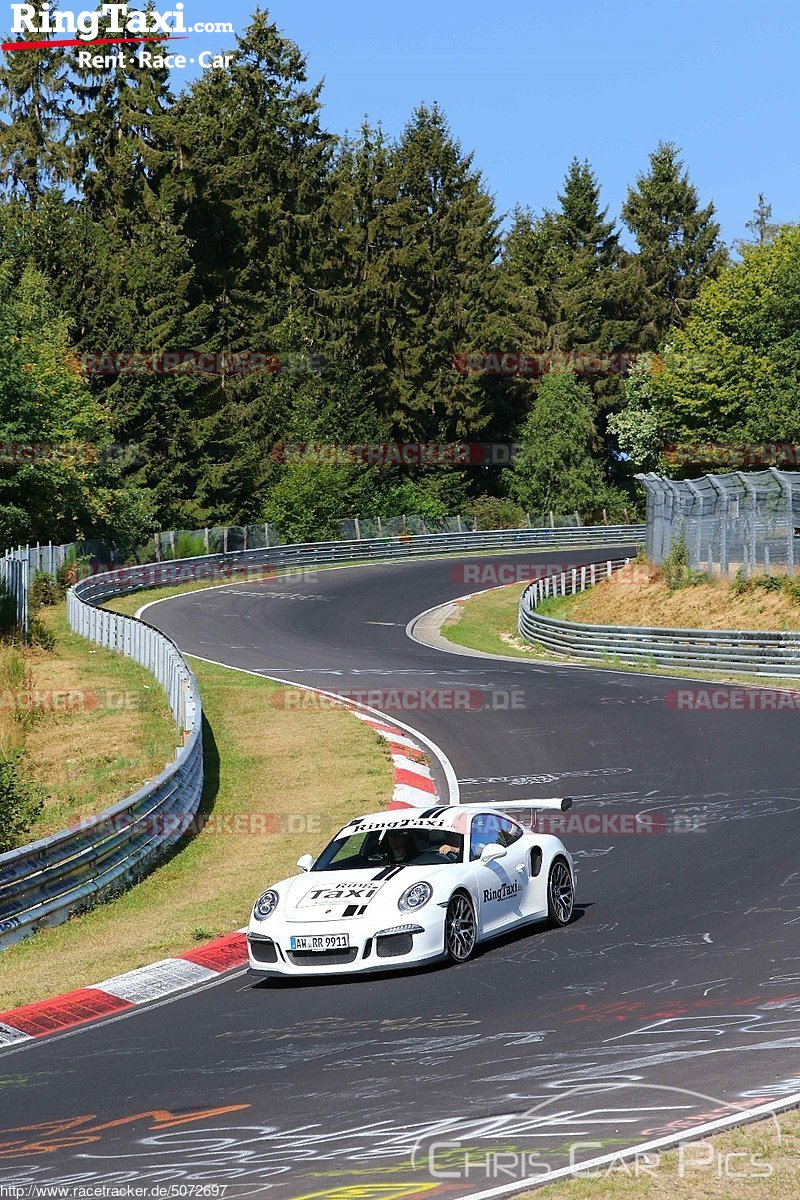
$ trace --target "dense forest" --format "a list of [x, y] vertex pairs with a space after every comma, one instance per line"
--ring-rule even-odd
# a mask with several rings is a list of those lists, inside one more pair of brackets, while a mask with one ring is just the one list
[[[293, 539], [328, 535], [340, 517], [485, 512], [498, 521], [517, 511], [620, 515], [638, 505], [635, 471], [663, 468], [674, 446], [800, 440], [800, 229], [774, 226], [761, 196], [747, 243], [725, 248], [713, 205], [699, 196], [674, 145], [660, 142], [631, 185], [618, 219], [608, 213], [590, 163], [574, 158], [551, 209], [498, 214], [489, 186], [436, 105], [417, 108], [396, 140], [367, 120], [354, 136], [338, 137], [326, 130], [321, 88], [308, 80], [303, 52], [257, 10], [225, 69], [208, 70], [177, 95], [166, 72], [138, 66], [133, 53], [114, 70], [76, 71], [74, 52], [58, 48], [7, 53], [0, 79], [0, 542], [100, 535], [129, 553], [158, 529], [270, 520]], [[500, 453], [446, 453], [458, 445], [517, 447], [511, 463]], [[428, 448], [402, 463], [390, 447]], [[702, 469], [686, 452], [674, 470]]]

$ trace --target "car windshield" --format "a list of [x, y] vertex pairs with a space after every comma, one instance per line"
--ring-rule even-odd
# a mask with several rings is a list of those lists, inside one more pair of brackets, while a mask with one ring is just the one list
[[430, 865], [462, 861], [464, 836], [447, 830], [407, 827], [400, 829], [389, 827], [336, 838], [327, 846], [313, 866], [314, 871], [348, 870], [407, 865]]

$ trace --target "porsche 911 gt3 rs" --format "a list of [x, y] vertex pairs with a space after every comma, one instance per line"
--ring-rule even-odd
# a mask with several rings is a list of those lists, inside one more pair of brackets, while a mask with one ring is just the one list
[[[250, 968], [266, 976], [333, 974], [387, 970], [447, 959], [459, 964], [470, 958], [478, 943], [532, 922], [547, 921], [554, 926], [567, 925], [573, 913], [576, 870], [571, 856], [557, 837], [527, 830], [513, 818], [495, 809], [461, 805], [423, 810], [407, 809], [355, 817], [337, 834], [316, 860], [307, 854], [298, 861], [301, 873], [271, 886], [255, 902], [247, 933]], [[569, 801], [532, 801], [525, 806], [567, 808]]]

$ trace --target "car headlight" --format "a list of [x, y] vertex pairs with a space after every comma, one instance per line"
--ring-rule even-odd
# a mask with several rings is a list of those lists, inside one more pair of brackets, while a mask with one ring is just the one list
[[419, 909], [425, 905], [430, 899], [433, 893], [433, 890], [430, 884], [424, 881], [420, 881], [411, 885], [403, 892], [398, 901], [398, 908], [402, 911], [414, 911]]
[[276, 908], [279, 902], [279, 894], [273, 889], [269, 889], [261, 895], [254, 905], [254, 916], [259, 920], [264, 920], [272, 914]]

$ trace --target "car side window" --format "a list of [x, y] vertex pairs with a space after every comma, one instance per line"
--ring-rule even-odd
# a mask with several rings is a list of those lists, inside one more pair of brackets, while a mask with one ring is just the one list
[[518, 840], [522, 836], [523, 828], [509, 818], [496, 818], [499, 829], [498, 835], [496, 840], [501, 846], [508, 847]]
[[504, 847], [510, 846], [522, 836], [523, 830], [515, 821], [492, 814], [477, 814], [473, 819], [471, 830], [470, 847], [470, 862], [479, 858], [484, 847], [489, 844], [498, 844]]
[[497, 817], [493, 814], [478, 813], [473, 819], [471, 828], [470, 845], [470, 862], [479, 858], [485, 846], [499, 841], [500, 833]]

